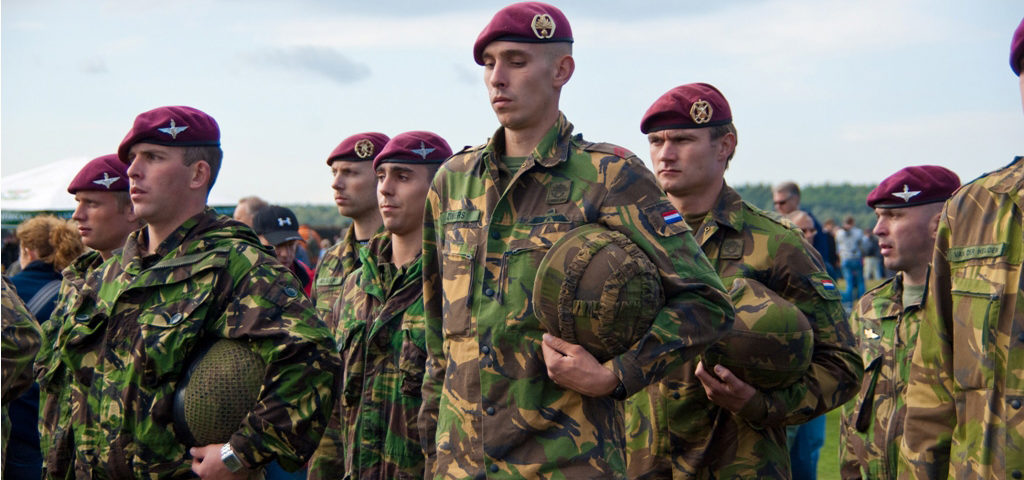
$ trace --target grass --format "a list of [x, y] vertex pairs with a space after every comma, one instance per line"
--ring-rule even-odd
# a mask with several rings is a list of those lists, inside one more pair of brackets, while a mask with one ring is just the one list
[[[826, 414], [826, 425], [825, 442], [820, 453], [818, 468], [818, 479], [823, 480], [836, 480], [840, 479], [839, 460], [839, 437], [840, 409], [838, 408], [831, 411]], [[866, 282], [866, 289], [869, 290], [881, 283], [881, 280], [870, 280]], [[845, 282], [841, 279], [837, 279], [836, 286], [839, 291], [845, 291]], [[891, 324], [886, 326], [891, 328]]]

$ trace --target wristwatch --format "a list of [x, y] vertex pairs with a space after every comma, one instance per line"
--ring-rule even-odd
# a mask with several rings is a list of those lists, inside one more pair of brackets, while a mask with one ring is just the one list
[[230, 472], [235, 473], [242, 469], [243, 465], [228, 442], [221, 447], [220, 453], [222, 462]]

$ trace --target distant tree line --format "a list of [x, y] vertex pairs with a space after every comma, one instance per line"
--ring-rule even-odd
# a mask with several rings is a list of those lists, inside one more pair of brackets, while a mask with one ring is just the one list
[[[846, 216], [853, 216], [857, 226], [867, 231], [872, 229], [876, 220], [873, 210], [866, 205], [866, 198], [875, 185], [855, 185], [847, 183], [834, 185], [827, 183], [823, 185], [801, 185], [801, 208], [809, 211], [822, 223], [831, 218], [840, 224]], [[771, 185], [765, 184], [733, 186], [745, 200], [765, 210], [773, 211]]]

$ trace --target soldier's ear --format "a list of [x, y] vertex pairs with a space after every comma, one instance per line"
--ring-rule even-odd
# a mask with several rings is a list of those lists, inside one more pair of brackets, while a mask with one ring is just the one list
[[567, 83], [573, 74], [575, 67], [574, 58], [570, 55], [563, 55], [555, 59], [554, 70], [554, 85], [558, 90]]
[[193, 189], [201, 189], [205, 191], [207, 190], [211, 176], [211, 166], [204, 160], [200, 160], [192, 164], [192, 176], [190, 180], [189, 187]]

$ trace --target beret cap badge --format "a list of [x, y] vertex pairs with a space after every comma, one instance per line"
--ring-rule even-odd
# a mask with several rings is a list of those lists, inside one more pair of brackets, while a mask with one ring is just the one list
[[169, 127], [157, 129], [162, 132], [171, 135], [172, 139], [176, 139], [177, 135], [182, 132], [183, 132], [189, 128], [187, 125], [180, 126], [176, 126], [174, 119], [171, 119]]
[[545, 13], [546, 14], [538, 14], [534, 16], [531, 25], [534, 34], [540, 39], [548, 39], [553, 38], [556, 27], [556, 25], [553, 19], [550, 15]]
[[702, 99], [697, 99], [691, 106], [689, 113], [693, 121], [697, 124], [701, 124], [708, 123], [713, 116], [714, 110], [710, 103]]
[[366, 139], [360, 139], [354, 146], [354, 152], [358, 157], [363, 159], [371, 157], [373, 154], [375, 149], [374, 145], [370, 140]]

